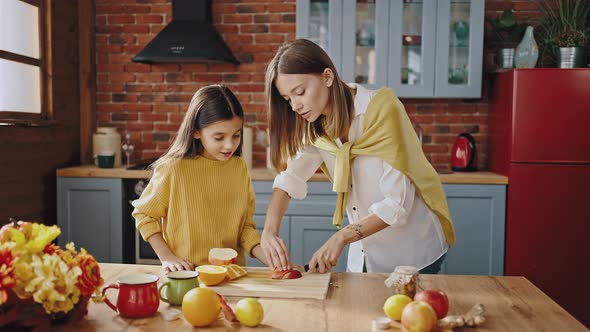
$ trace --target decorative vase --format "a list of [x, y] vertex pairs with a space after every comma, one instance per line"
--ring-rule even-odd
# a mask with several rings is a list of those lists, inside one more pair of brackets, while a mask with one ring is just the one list
[[558, 68], [575, 68], [584, 67], [584, 49], [581, 47], [562, 47], [557, 50]]
[[514, 62], [516, 68], [534, 68], [536, 63], [538, 59], [538, 46], [534, 38], [532, 26], [528, 26], [526, 30], [523, 38], [519, 44], [516, 49]]

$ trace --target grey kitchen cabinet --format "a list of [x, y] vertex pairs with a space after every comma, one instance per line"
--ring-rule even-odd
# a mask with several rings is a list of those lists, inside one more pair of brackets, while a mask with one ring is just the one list
[[[485, 185], [443, 184], [456, 232], [456, 244], [449, 249], [440, 273], [451, 274], [488, 275], [503, 275], [504, 269], [505, 219], [506, 185]], [[284, 218], [289, 218], [288, 235], [285, 234], [287, 226], [284, 222], [281, 228], [281, 238], [288, 239], [292, 262], [299, 264], [307, 263], [315, 251], [337, 230], [331, 223], [337, 195], [331, 191], [332, 185], [328, 182], [308, 182], [308, 196], [303, 200], [292, 200]], [[257, 197], [256, 214], [263, 216], [266, 212], [272, 188], [272, 181], [253, 181]], [[341, 256], [337, 268], [333, 271], [346, 271], [347, 247]]]
[[441, 272], [447, 274], [486, 275], [504, 275], [506, 192], [506, 185], [470, 185], [446, 184], [444, 188], [447, 198], [456, 233], [456, 244], [449, 249], [446, 258], [441, 268]]
[[348, 0], [297, 0], [297, 11], [296, 15], [297, 37], [310, 39], [322, 47], [331, 57], [343, 80], [362, 84], [370, 88], [389, 86], [401, 97], [424, 98], [480, 98], [483, 50], [484, 0], [427, 0], [380, 0], [370, 1]]
[[57, 207], [58, 225], [61, 229], [61, 233], [57, 240], [61, 247], [69, 242], [74, 242], [77, 248], [83, 247], [100, 262], [123, 263], [122, 247], [123, 243], [122, 221], [123, 201], [123, 193], [122, 180], [113, 178], [79, 178], [57, 177]]

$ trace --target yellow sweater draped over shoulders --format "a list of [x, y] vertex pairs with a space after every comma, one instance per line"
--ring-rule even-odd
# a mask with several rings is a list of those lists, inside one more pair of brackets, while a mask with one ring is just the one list
[[[354, 142], [348, 142], [339, 148], [334, 141], [324, 137], [316, 140], [313, 145], [336, 155], [336, 163], [333, 182], [333, 190], [339, 194], [333, 222], [337, 227], [341, 226], [348, 198], [348, 188], [350, 187], [351, 161], [358, 155], [374, 156], [380, 158], [409, 178], [428, 207], [438, 216], [449, 247], [455, 242], [455, 234], [446, 198], [439, 175], [425, 157], [410, 120], [402, 104], [392, 90], [388, 88], [381, 88], [370, 101], [364, 117], [363, 134]], [[322, 165], [323, 172], [330, 177], [325, 165]]]

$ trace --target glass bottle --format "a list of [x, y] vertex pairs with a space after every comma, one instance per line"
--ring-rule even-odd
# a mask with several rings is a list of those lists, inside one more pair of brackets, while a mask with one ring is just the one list
[[126, 167], [130, 167], [131, 164], [130, 161], [131, 156], [134, 150], [134, 145], [132, 144], [131, 135], [126, 133], [124, 141], [121, 146], [122, 151], [125, 153], [126, 157]]

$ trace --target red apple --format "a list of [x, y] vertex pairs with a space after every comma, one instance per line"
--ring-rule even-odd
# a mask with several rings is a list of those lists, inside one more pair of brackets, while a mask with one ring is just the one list
[[428, 303], [434, 310], [438, 319], [444, 318], [448, 312], [449, 306], [447, 295], [443, 291], [436, 289], [430, 289], [418, 292], [414, 297], [414, 301], [422, 301]]
[[428, 303], [421, 301], [413, 301], [406, 305], [402, 311], [401, 322], [404, 329], [409, 332], [431, 332], [436, 326], [437, 320], [435, 311]]

